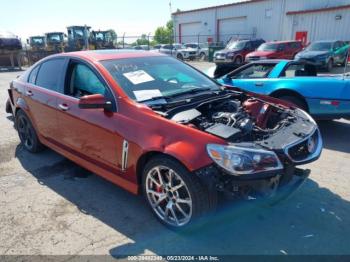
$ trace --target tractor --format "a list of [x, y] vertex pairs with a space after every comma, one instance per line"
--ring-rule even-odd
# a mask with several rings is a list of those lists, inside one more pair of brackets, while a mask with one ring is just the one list
[[27, 44], [29, 44], [31, 52], [32, 51], [41, 51], [45, 50], [45, 37], [43, 36], [32, 36], [27, 39]]
[[116, 47], [115, 48], [116, 35], [114, 30], [107, 30], [103, 31], [99, 30], [97, 31], [92, 31], [91, 34], [91, 43], [94, 47], [94, 49], [115, 49]]
[[50, 52], [52, 52], [52, 51], [57, 53], [64, 52], [66, 46], [66, 42], [65, 40], [66, 36], [67, 35], [62, 32], [50, 32], [45, 34], [46, 46], [46, 50]]
[[69, 26], [71, 27], [67, 27], [68, 37], [68, 45], [65, 50], [66, 51], [68, 52], [73, 51], [79, 51], [83, 50], [94, 49], [93, 45], [90, 46], [89, 42], [90, 40], [90, 31], [91, 27], [87, 26]]

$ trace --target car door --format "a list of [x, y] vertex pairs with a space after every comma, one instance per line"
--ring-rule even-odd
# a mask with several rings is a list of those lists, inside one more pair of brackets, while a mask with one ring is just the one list
[[57, 115], [57, 96], [63, 85], [64, 70], [66, 63], [66, 58], [53, 58], [43, 62], [31, 71], [26, 89], [24, 98], [29, 108], [30, 114], [38, 133], [46, 138], [53, 138], [57, 137], [58, 130]]
[[65, 92], [58, 97], [57, 102], [60, 109], [58, 113], [58, 120], [61, 132], [59, 140], [62, 146], [82, 158], [112, 172], [121, 172], [121, 161], [117, 161], [121, 158], [123, 141], [122, 137], [116, 132], [116, 124], [113, 120], [115, 116], [115, 112], [111, 112], [100, 108], [90, 109], [83, 109], [79, 108], [79, 98], [85, 95], [100, 94], [104, 95], [106, 99], [111, 102], [116, 112], [116, 100], [110, 88], [96, 69], [83, 61], [71, 59], [68, 65], [65, 80]]
[[334, 44], [334, 51], [333, 49], [334, 55], [334, 59], [336, 63], [340, 63], [343, 62], [344, 56], [344, 49], [341, 47], [343, 47], [342, 42], [338, 41]]
[[271, 82], [274, 79], [269, 79], [268, 76], [272, 69], [274, 68], [275, 64], [257, 64], [253, 63], [238, 71], [231, 77], [233, 78], [224, 80], [225, 84], [229, 84], [243, 89], [247, 91], [254, 92], [262, 94], [268, 94], [270, 91]]

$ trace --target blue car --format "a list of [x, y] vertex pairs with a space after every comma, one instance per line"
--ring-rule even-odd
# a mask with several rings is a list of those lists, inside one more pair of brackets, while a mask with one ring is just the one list
[[315, 119], [330, 119], [345, 118], [350, 119], [350, 75], [317, 76], [317, 71], [315, 65], [300, 61], [278, 60], [266, 60], [264, 61], [258, 61], [250, 63], [241, 67], [218, 79], [221, 84], [237, 87], [244, 90], [274, 97], [291, 102], [301, 108], [310, 113]]
[[319, 68], [325, 69], [329, 72], [331, 71], [334, 65], [339, 64], [343, 66], [347, 63], [347, 57], [349, 46], [345, 42], [341, 41], [317, 41], [312, 43], [304, 50], [298, 53], [295, 57], [296, 60], [299, 60], [311, 62]]

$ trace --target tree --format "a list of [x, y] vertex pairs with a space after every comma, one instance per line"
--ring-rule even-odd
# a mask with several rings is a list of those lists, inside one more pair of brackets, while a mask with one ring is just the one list
[[164, 44], [172, 43], [173, 41], [173, 21], [171, 20], [167, 22], [166, 26], [161, 26], [157, 28], [155, 32], [154, 39], [157, 43]]
[[147, 45], [149, 44], [149, 40], [146, 34], [142, 34], [141, 36], [142, 37], [136, 40], [135, 45]]

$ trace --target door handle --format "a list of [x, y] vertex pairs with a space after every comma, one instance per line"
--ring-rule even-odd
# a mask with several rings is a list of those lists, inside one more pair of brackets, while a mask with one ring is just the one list
[[27, 96], [33, 96], [33, 92], [31, 90], [27, 90], [26, 93]]
[[69, 106], [66, 104], [59, 104], [58, 106], [60, 110], [65, 111], [69, 110]]
[[264, 83], [262, 82], [256, 82], [255, 85], [256, 86], [260, 87], [264, 85]]

